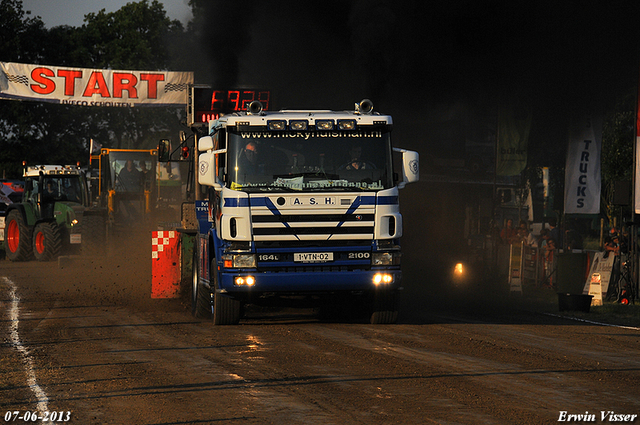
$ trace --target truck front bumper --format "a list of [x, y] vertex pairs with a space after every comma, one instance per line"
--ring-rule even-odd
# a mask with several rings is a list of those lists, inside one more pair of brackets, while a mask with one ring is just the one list
[[[271, 272], [227, 271], [221, 272], [220, 288], [221, 292], [231, 293], [274, 292], [299, 293], [345, 291], [366, 291], [385, 287], [391, 289], [400, 289], [401, 271], [397, 269], [381, 269], [379, 270], [347, 271], [331, 272]], [[253, 284], [247, 284], [248, 277], [253, 277]]]

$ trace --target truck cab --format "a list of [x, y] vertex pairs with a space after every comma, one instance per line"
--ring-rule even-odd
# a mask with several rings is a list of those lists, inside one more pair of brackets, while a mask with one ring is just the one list
[[[248, 112], [225, 115], [210, 124], [209, 134], [198, 141], [198, 182], [207, 188], [207, 200], [196, 204], [196, 209], [209, 211], [201, 222], [193, 264], [192, 305], [195, 315], [213, 314], [214, 324], [237, 323], [242, 304], [263, 302], [284, 297], [303, 297], [316, 300], [322, 305], [329, 305], [342, 297], [367, 306], [371, 323], [394, 323], [397, 318], [397, 294], [401, 290], [400, 249], [399, 239], [402, 235], [402, 217], [399, 211], [399, 188], [418, 179], [418, 153], [394, 148], [391, 141], [392, 117], [374, 112], [370, 101], [363, 101], [352, 111], [294, 111], [264, 112], [258, 102], [251, 103]], [[393, 151], [402, 154], [402, 180], [393, 171]]]

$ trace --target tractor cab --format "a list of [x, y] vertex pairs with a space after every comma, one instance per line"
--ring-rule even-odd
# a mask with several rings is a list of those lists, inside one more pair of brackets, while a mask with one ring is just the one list
[[89, 195], [84, 173], [77, 166], [45, 165], [24, 167], [24, 190], [21, 202], [9, 205], [6, 217], [4, 230], [6, 254], [11, 261], [22, 261], [34, 258], [40, 261], [55, 259], [61, 252], [78, 251], [83, 243], [88, 248], [87, 252], [104, 244], [104, 220], [100, 215], [90, 210]]
[[152, 211], [157, 197], [156, 171], [157, 165], [157, 150], [133, 150], [102, 148], [99, 154], [91, 156], [91, 191], [92, 201], [97, 205], [107, 209], [110, 225], [122, 223], [132, 223], [147, 218]]

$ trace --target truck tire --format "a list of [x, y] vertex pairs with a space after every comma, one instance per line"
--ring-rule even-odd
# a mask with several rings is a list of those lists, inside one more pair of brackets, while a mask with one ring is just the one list
[[373, 294], [372, 311], [369, 322], [372, 324], [393, 324], [397, 322], [398, 315], [397, 300], [397, 292], [393, 291], [377, 291]]
[[31, 231], [25, 222], [22, 216], [18, 210], [13, 210], [9, 212], [6, 221], [6, 230], [5, 241], [6, 257], [11, 261], [26, 261], [32, 259], [31, 236]]
[[206, 319], [211, 318], [211, 298], [210, 291], [199, 282], [199, 257], [197, 247], [194, 248], [192, 267], [191, 299], [191, 307], [192, 315], [197, 318]]
[[41, 222], [36, 225], [33, 234], [32, 244], [34, 257], [39, 261], [49, 261], [58, 257], [60, 253], [62, 245], [62, 238], [60, 229], [56, 223], [52, 222]]
[[102, 255], [106, 250], [106, 219], [101, 215], [85, 215], [82, 220], [82, 253], [86, 255]]
[[218, 273], [215, 267], [215, 258], [212, 262], [211, 273], [213, 282], [214, 296], [213, 321], [213, 325], [234, 325], [238, 324], [240, 319], [241, 305], [240, 301], [234, 299], [219, 292]]

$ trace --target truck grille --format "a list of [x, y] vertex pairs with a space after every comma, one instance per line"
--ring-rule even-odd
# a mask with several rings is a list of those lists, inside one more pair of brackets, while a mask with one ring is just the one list
[[275, 215], [271, 211], [255, 208], [259, 211], [252, 210], [252, 221], [254, 240], [258, 242], [263, 241], [279, 241], [332, 240], [372, 240], [374, 231], [374, 214], [370, 212], [364, 213], [342, 214], [330, 213], [324, 214], [318, 213], [308, 214], [302, 213], [294, 215], [289, 214]]

